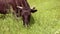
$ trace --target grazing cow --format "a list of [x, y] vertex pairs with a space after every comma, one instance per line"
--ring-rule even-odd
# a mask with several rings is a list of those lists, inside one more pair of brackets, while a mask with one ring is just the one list
[[31, 13], [33, 13], [37, 11], [37, 9], [36, 11], [34, 6], [33, 9], [31, 9], [27, 1], [28, 0], [22, 0], [21, 4], [22, 3], [21, 8], [20, 6], [16, 6], [21, 9], [20, 14], [22, 17], [23, 21], [23, 25], [27, 25], [28, 26], [30, 21]]
[[10, 7], [11, 5], [14, 11], [14, 13], [18, 18], [18, 16], [22, 16], [23, 21], [23, 25], [28, 25], [30, 21], [31, 11], [33, 13], [37, 11], [37, 10], [34, 9], [36, 8], [31, 9], [27, 1], [28, 0], [0, 0], [0, 13], [5, 14], [8, 12], [6, 9], [10, 9]]

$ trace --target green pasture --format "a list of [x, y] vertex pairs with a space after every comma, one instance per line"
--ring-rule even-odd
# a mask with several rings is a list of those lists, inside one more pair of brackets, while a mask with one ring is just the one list
[[32, 13], [31, 21], [30, 22], [30, 26], [26, 28], [26, 27], [23, 26], [23, 22], [21, 18], [21, 16], [19, 20], [15, 19], [15, 17], [11, 14], [7, 14], [5, 17], [5, 19], [0, 13], [0, 34], [60, 34], [60, 0], [28, 0], [28, 2], [31, 7], [35, 6], [38, 11], [36, 13]]

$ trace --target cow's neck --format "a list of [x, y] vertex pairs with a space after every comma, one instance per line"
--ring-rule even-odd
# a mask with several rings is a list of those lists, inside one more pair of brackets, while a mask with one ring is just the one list
[[27, 0], [22, 0], [21, 4], [22, 2], [22, 7], [26, 8], [30, 8], [29, 4], [28, 4]]

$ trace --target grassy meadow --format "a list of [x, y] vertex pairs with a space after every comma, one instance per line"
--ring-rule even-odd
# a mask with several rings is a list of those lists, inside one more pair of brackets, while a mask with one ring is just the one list
[[27, 28], [23, 26], [23, 22], [21, 18], [18, 20], [16, 20], [14, 16], [12, 14], [8, 14], [4, 17], [6, 18], [2, 17], [1, 13], [0, 16], [0, 34], [60, 34], [60, 0], [28, 0], [28, 2], [31, 7], [35, 6], [38, 11], [36, 13], [32, 13], [31, 21], [30, 22], [30, 26]]

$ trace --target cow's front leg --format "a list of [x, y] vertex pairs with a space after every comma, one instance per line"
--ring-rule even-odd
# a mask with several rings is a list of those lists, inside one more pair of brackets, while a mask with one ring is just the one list
[[18, 9], [18, 15], [20, 18], [21, 14], [21, 9]]
[[17, 15], [16, 11], [18, 10], [13, 10], [13, 12], [12, 12], [14, 17], [17, 19]]

